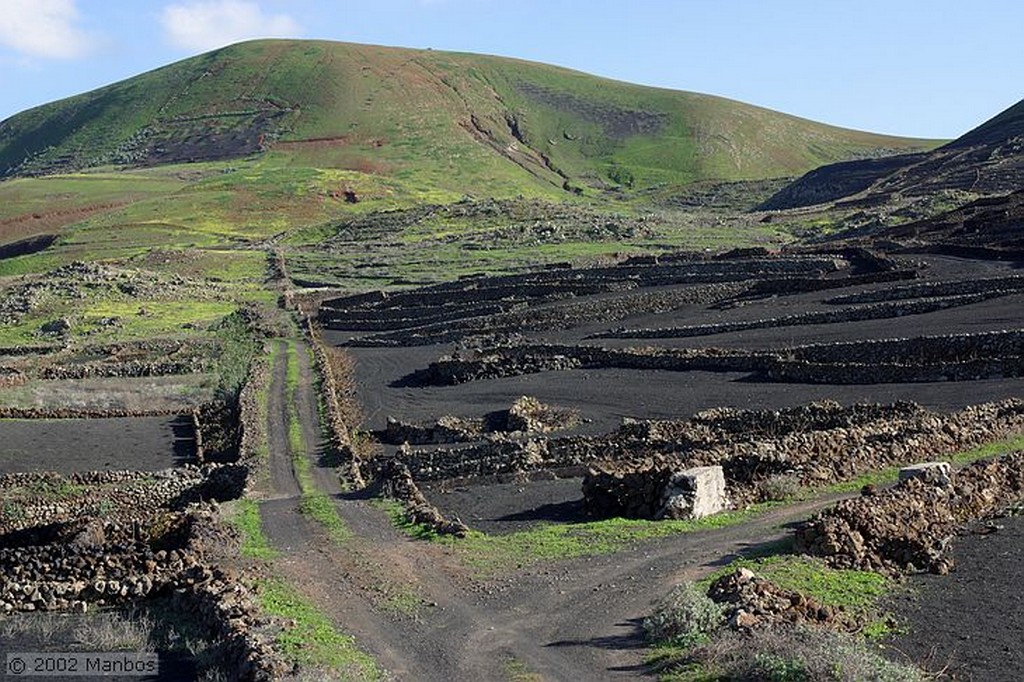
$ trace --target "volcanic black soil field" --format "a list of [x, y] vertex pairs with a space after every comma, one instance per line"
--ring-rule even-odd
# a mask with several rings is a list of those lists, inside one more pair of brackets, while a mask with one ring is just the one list
[[[682, 420], [708, 408], [778, 409], [827, 399], [842, 403], [912, 401], [940, 413], [1023, 394], [1020, 359], [1024, 275], [1018, 263], [935, 256], [879, 257], [853, 250], [834, 253], [748, 254], [709, 258], [699, 256], [628, 260], [613, 266], [586, 269], [552, 268], [522, 275], [472, 278], [408, 291], [360, 295], [326, 302], [319, 316], [328, 342], [346, 346], [355, 357], [359, 396], [370, 429], [382, 433], [389, 418], [426, 425], [446, 415], [479, 420], [502, 413], [521, 395], [580, 413], [579, 424], [557, 435], [610, 433], [626, 418]], [[494, 531], [541, 519], [564, 520], [578, 513], [579, 485], [563, 484], [499, 486], [478, 493], [448, 485], [425, 486], [425, 491], [442, 509]]]
[[194, 431], [190, 418], [185, 416], [61, 419], [0, 419], [0, 440], [4, 445], [4, 453], [0, 461], [0, 474], [37, 471], [53, 471], [64, 474], [102, 470], [118, 470], [155, 471], [193, 461], [195, 453]]

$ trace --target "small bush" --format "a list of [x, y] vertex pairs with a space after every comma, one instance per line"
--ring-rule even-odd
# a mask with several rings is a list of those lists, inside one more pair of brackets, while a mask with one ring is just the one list
[[689, 662], [697, 664], [706, 673], [713, 673], [715, 679], [768, 682], [919, 682], [925, 678], [919, 669], [884, 659], [877, 650], [861, 638], [849, 634], [818, 629], [781, 627], [767, 630], [757, 630], [748, 635], [729, 630], [690, 654]]
[[722, 625], [724, 621], [723, 609], [692, 583], [682, 583], [674, 588], [656, 607], [653, 613], [645, 619], [643, 625], [648, 638], [655, 642], [686, 646], [697, 644]]
[[799, 478], [793, 474], [783, 474], [770, 477], [759, 484], [760, 497], [761, 501], [786, 501], [795, 498], [799, 493], [801, 489]]

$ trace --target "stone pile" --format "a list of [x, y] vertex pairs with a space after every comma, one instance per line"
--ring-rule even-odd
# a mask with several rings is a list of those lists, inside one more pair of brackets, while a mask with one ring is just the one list
[[413, 445], [446, 444], [477, 441], [496, 434], [543, 433], [575, 426], [581, 421], [577, 412], [547, 405], [532, 397], [522, 395], [508, 409], [491, 414], [483, 418], [467, 418], [445, 415], [430, 423], [409, 423], [388, 416], [385, 429], [379, 436], [384, 443], [395, 445], [409, 444]]
[[556, 408], [545, 404], [530, 396], [522, 396], [515, 401], [508, 411], [504, 430], [511, 432], [541, 433], [573, 426], [579, 423], [579, 415], [575, 411]]
[[0, 365], [0, 388], [9, 387], [23, 384], [27, 381], [27, 377], [21, 371], [16, 368], [7, 366]]
[[855, 568], [890, 573], [923, 571], [946, 573], [953, 563], [945, 550], [960, 526], [1024, 499], [1024, 452], [1016, 452], [994, 460], [977, 462], [947, 477], [943, 475], [912, 477], [887, 490], [855, 499], [841, 501], [796, 531], [796, 546], [799, 551], [824, 558], [830, 565], [841, 568]]
[[808, 624], [836, 629], [851, 629], [855, 626], [854, 619], [843, 609], [822, 604], [813, 598], [794, 591], [784, 589], [745, 568], [740, 568], [734, 572], [721, 577], [711, 584], [707, 594], [713, 601], [724, 606], [726, 622], [732, 629], [749, 631], [756, 628], [769, 627], [781, 624], [792, 625]]

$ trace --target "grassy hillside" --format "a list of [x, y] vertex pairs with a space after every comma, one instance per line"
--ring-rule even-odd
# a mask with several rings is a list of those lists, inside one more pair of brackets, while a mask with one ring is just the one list
[[[336, 253], [303, 252], [301, 271], [315, 281], [354, 282], [399, 280], [432, 280], [452, 271], [514, 267], [525, 263], [659, 247], [776, 243], [785, 237], [781, 230], [712, 221], [710, 225], [683, 214], [663, 216], [655, 230], [624, 237], [603, 235], [601, 213], [642, 211], [699, 182], [791, 176], [831, 161], [934, 146], [932, 142], [880, 136], [830, 127], [717, 97], [631, 85], [560, 68], [498, 57], [313, 41], [264, 40], [239, 44], [186, 60], [86, 93], [29, 110], [0, 123], [0, 241], [13, 254], [0, 258], [0, 278], [43, 271], [77, 260], [133, 265], [191, 276], [256, 280], [264, 274], [265, 250], [285, 236], [288, 249], [331, 237], [380, 212], [449, 205], [462, 200], [517, 199], [590, 208], [553, 236], [542, 229], [548, 209], [525, 221], [502, 215], [483, 244], [473, 225], [421, 223], [384, 229], [369, 244], [347, 245]], [[508, 239], [509, 225], [520, 225], [536, 240]], [[599, 239], [575, 224], [598, 225]]]
[[263, 151], [275, 166], [328, 168], [366, 173], [449, 192], [504, 196], [521, 190], [537, 194], [618, 186], [637, 189], [663, 183], [679, 184], [702, 179], [748, 179], [799, 174], [824, 163], [891, 150], [907, 150], [930, 146], [930, 142], [880, 136], [830, 127], [716, 97], [629, 85], [555, 67], [495, 57], [326, 42], [273, 40], [244, 43], [188, 59], [88, 93], [26, 111], [0, 124], [0, 176], [46, 174], [105, 165], [146, 165], [239, 158]]

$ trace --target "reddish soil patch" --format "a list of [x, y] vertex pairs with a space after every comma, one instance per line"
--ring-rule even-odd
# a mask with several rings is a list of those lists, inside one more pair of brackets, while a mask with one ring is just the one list
[[77, 419], [0, 420], [0, 473], [39, 471], [54, 471], [64, 474], [82, 471], [107, 470], [129, 470], [154, 471], [194, 461], [195, 453], [194, 433], [191, 419], [186, 416], [156, 417]]
[[110, 211], [127, 205], [132, 202], [114, 202], [19, 215], [0, 220], [0, 243], [7, 242], [51, 232], [99, 213]]

